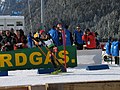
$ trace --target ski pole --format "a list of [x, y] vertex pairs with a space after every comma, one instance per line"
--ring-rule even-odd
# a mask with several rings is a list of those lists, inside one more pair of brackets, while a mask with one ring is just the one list
[[[65, 68], [65, 66], [59, 62], [58, 58], [55, 56], [53, 52], [52, 53], [53, 57], [56, 59], [57, 63], [61, 65]], [[39, 45], [36, 46], [40, 49], [39, 50], [45, 55], [43, 56], [47, 56]], [[46, 50], [50, 51], [50, 49], [45, 46], [43, 46], [47, 49]], [[37, 42], [36, 41], [36, 40], [33, 39], [33, 41]]]
[[[47, 56], [39, 45], [36, 46], [40, 49], [39, 50], [45, 55], [43, 56]], [[33, 39], [34, 43], [35, 42], [37, 41]]]
[[40, 49], [39, 50], [45, 55], [43, 56], [47, 56], [42, 49], [42, 47], [41, 49], [39, 45], [36, 46]]
[[[61, 63], [60, 63], [58, 59], [52, 51], [53, 58], [54, 57], [58, 63], [58, 64], [62, 65], [66, 70], [66, 67]], [[50, 51], [50, 49], [45, 46], [43, 46], [47, 49], [46, 50]]]

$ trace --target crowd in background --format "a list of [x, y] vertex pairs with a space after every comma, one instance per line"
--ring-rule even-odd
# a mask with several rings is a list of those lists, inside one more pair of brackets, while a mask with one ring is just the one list
[[18, 30], [10, 29], [12, 30], [1, 31], [0, 36], [0, 45], [1, 51], [7, 51], [20, 49], [25, 48], [31, 48], [35, 46], [36, 46], [36, 44], [35, 40], [39, 42], [41, 40], [42, 36], [41, 34], [44, 32], [50, 36], [53, 41], [55, 45], [55, 46], [59, 46], [63, 45], [68, 46], [76, 45], [78, 50], [87, 49], [93, 49], [100, 48], [100, 45], [98, 37], [97, 39], [98, 33], [96, 32], [91, 32], [91, 31], [88, 27], [87, 29], [83, 31], [79, 25], [75, 28], [74, 32], [71, 32], [68, 28], [70, 27], [67, 25], [57, 24], [57, 25], [52, 27], [47, 33], [46, 30], [40, 30], [32, 34], [31, 32], [27, 35], [25, 35], [23, 30], [22, 29]]
[[22, 29], [18, 30], [10, 29], [12, 30], [1, 31], [0, 36], [0, 45], [1, 51], [7, 51], [19, 49], [25, 48], [29, 47], [27, 45], [27, 38], [24, 34], [24, 31]]

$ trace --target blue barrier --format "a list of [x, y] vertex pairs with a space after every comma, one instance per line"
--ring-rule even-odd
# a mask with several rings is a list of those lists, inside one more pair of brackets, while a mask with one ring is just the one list
[[103, 65], [95, 65], [87, 66], [86, 70], [98, 70], [109, 69], [109, 66], [105, 64]]
[[[56, 69], [52, 68], [39, 68], [37, 74], [48, 74], [54, 71]], [[66, 72], [67, 71], [63, 68], [61, 68], [62, 70], [62, 72]]]
[[37, 74], [45, 74], [50, 73], [54, 71], [54, 68], [39, 68]]
[[8, 76], [8, 71], [0, 71], [0, 76]]

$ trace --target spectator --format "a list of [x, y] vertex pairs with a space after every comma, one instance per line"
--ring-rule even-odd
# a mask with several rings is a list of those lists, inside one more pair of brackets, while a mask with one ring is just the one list
[[62, 34], [61, 28], [62, 30], [62, 25], [60, 24], [61, 25], [58, 24], [56, 28], [56, 29], [58, 32], [58, 37], [60, 45], [60, 46], [63, 45], [63, 41]]
[[99, 49], [100, 47], [100, 40], [99, 35], [96, 31], [95, 33], [96, 43], [96, 48]]
[[107, 55], [111, 55], [111, 48], [112, 38], [110, 36], [107, 43], [106, 43], [104, 48], [106, 49], [106, 53]]
[[59, 36], [58, 35], [58, 31], [56, 30], [56, 26], [52, 26], [54, 27], [48, 32], [52, 38], [56, 46], [60, 46]]
[[2, 44], [1, 51], [8, 51], [13, 50], [13, 48], [15, 41], [14, 43], [15, 40], [14, 39], [11, 35], [10, 31], [8, 30], [7, 30], [5, 35], [1, 41], [1, 46]]
[[28, 43], [28, 47], [31, 48], [33, 47], [33, 39], [32, 41], [33, 37], [31, 32], [30, 32], [27, 37]]
[[73, 42], [73, 39], [72, 34], [68, 29], [68, 25], [65, 25], [65, 30], [64, 28], [65, 32], [65, 36], [66, 42], [66, 46], [72, 46]]
[[11, 35], [11, 36], [16, 37], [15, 31], [12, 27], [10, 31]]
[[115, 60], [115, 64], [119, 65], [119, 48], [120, 42], [116, 39], [118, 38], [114, 38], [112, 43], [111, 46], [111, 53], [113, 57], [114, 55]]
[[2, 39], [2, 31], [0, 31], [0, 42]]
[[[66, 24], [64, 28], [63, 28], [62, 24], [58, 24], [57, 27], [59, 31], [59, 40], [60, 40], [62, 45], [66, 44], [64, 45], [69, 46], [71, 46], [73, 44], [73, 40], [72, 33], [68, 30], [68, 26]], [[65, 35], [64, 36], [64, 34], [65, 34]]]
[[89, 30], [91, 29], [86, 29], [86, 30], [83, 36], [82, 35], [82, 40], [85, 41], [86, 47], [88, 49], [95, 49], [96, 47], [96, 43], [95, 34], [94, 33]]
[[25, 35], [24, 34], [23, 30], [17, 30], [16, 33], [15, 41], [14, 50], [18, 49], [27, 48], [27, 39]]
[[75, 30], [73, 34], [74, 36], [74, 42], [77, 47], [78, 50], [82, 50], [83, 48], [84, 41], [82, 39], [83, 33], [80, 28], [80, 26], [75, 27], [78, 29], [76, 30]]

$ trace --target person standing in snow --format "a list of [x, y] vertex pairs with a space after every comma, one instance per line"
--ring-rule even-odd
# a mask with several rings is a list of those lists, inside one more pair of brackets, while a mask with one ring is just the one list
[[52, 38], [56, 46], [60, 46], [59, 36], [58, 35], [58, 31], [56, 30], [56, 26], [53, 26], [52, 29], [51, 28], [49, 32], [48, 32]]
[[91, 32], [90, 29], [86, 29], [86, 30], [83, 36], [82, 35], [82, 40], [85, 42], [87, 50], [88, 49], [96, 49], [96, 40], [94, 32]]
[[112, 43], [111, 44], [111, 53], [115, 60], [115, 64], [119, 65], [119, 48], [120, 42], [116, 39], [118, 38], [114, 38]]
[[74, 31], [73, 36], [74, 34], [74, 42], [77, 47], [78, 50], [82, 50], [83, 48], [84, 41], [82, 39], [83, 33], [81, 29], [80, 30], [80, 26], [75, 27], [78, 28]]
[[68, 31], [68, 27], [70, 26], [66, 25], [65, 24], [65, 29], [64, 27], [65, 33], [66, 45], [67, 46], [72, 46], [73, 44], [73, 40], [72, 33], [71, 33], [69, 29]]

